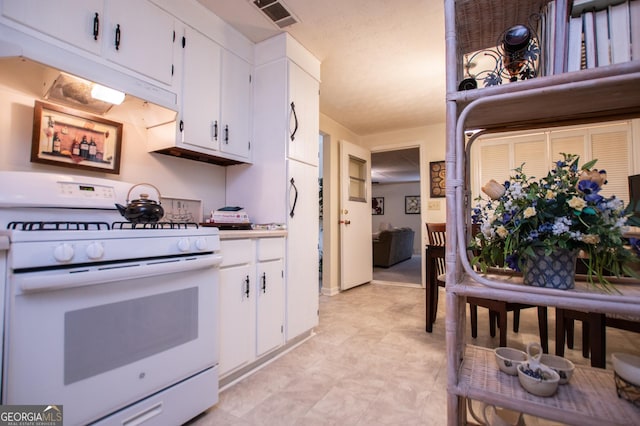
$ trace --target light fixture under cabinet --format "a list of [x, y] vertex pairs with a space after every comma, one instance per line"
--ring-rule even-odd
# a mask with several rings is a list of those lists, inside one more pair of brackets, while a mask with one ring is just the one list
[[123, 102], [126, 95], [122, 92], [107, 87], [64, 73], [60, 73], [55, 79], [44, 95], [44, 98], [57, 103], [98, 114], [104, 114], [108, 112], [113, 105], [119, 105]]

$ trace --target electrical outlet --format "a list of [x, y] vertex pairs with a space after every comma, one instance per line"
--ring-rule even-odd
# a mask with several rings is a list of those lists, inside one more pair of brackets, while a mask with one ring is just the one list
[[427, 209], [430, 210], [440, 210], [440, 201], [436, 201], [438, 200], [434, 201], [428, 201]]

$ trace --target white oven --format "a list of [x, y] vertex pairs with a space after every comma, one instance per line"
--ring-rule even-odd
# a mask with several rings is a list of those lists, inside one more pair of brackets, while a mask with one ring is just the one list
[[[112, 211], [126, 185], [109, 181], [55, 175], [54, 188], [65, 188], [64, 207], [47, 208], [40, 192], [52, 178], [38, 176], [38, 194], [29, 194], [40, 206], [16, 206], [7, 201], [5, 189], [0, 191], [0, 219], [16, 215], [21, 221], [5, 220], [10, 243], [6, 266], [2, 404], [63, 405], [64, 425], [95, 423], [133, 425], [142, 423], [174, 425], [182, 423], [216, 403], [218, 398], [218, 266], [221, 261], [217, 229], [190, 226], [141, 228], [122, 222], [124, 230], [104, 219], [122, 219]], [[86, 196], [81, 188], [93, 187], [91, 194], [100, 193], [97, 209], [76, 206], [70, 187], [77, 187], [81, 198]], [[22, 190], [33, 187], [24, 183], [24, 178], [35, 179], [34, 174], [20, 176]]]

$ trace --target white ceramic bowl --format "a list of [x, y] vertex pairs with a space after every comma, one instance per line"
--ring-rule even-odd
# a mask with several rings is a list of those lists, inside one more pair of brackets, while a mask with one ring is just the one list
[[565, 358], [559, 356], [548, 354], [542, 354], [539, 361], [543, 364], [549, 367], [555, 371], [559, 374], [560, 378], [559, 384], [564, 384], [568, 383], [575, 369], [575, 365], [569, 360]]
[[621, 377], [627, 381], [637, 386], [640, 386], [640, 357], [634, 355], [622, 353], [613, 353], [611, 357], [614, 371]]
[[523, 363], [518, 365], [517, 370], [520, 383], [525, 390], [535, 395], [545, 397], [553, 395], [556, 391], [559, 385], [560, 377], [554, 370], [541, 364], [538, 368], [533, 368], [541, 373], [541, 378], [534, 377], [524, 372], [529, 369], [529, 363]]
[[525, 352], [509, 347], [499, 347], [494, 349], [495, 357], [496, 362], [500, 370], [507, 374], [517, 376], [517, 366], [522, 363], [527, 361], [527, 355]]

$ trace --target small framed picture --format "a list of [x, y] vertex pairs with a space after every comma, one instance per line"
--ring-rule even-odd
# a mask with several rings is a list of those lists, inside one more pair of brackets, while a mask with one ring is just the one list
[[431, 198], [438, 198], [445, 197], [446, 195], [445, 181], [446, 177], [446, 170], [445, 161], [437, 161], [435, 162], [430, 162], [430, 194]]
[[419, 214], [420, 212], [420, 196], [405, 196], [405, 214]]
[[384, 197], [372, 197], [372, 215], [384, 215]]
[[119, 175], [122, 134], [123, 125], [94, 115], [68, 108], [36, 101], [34, 108], [34, 117], [32, 139], [31, 162], [110, 173]]

